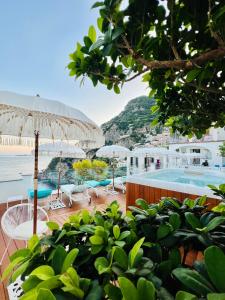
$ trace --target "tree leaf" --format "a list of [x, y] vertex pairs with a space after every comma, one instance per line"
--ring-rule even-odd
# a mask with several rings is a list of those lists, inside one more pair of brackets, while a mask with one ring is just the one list
[[169, 222], [172, 226], [174, 230], [176, 230], [180, 227], [181, 223], [181, 221], [180, 217], [178, 213], [172, 213], [169, 218]]
[[116, 94], [120, 94], [120, 90], [119, 86], [115, 84], [114, 87], [114, 91]]
[[67, 253], [64, 248], [63, 246], [59, 245], [58, 245], [53, 255], [52, 260], [52, 266], [56, 274], [60, 274], [61, 272], [64, 261], [67, 255]]
[[149, 281], [144, 278], [139, 278], [138, 282], [137, 283], [137, 287], [139, 300], [143, 299], [154, 300], [155, 298], [155, 288], [152, 282]]
[[94, 43], [96, 42], [96, 31], [93, 25], [89, 27], [88, 36], [91, 40], [93, 44]]
[[171, 227], [166, 224], [162, 224], [158, 227], [157, 232], [157, 239], [159, 240], [167, 236], [171, 231]]
[[175, 300], [198, 300], [198, 297], [194, 295], [184, 291], [180, 291], [178, 292], [177, 292]]
[[46, 280], [50, 278], [55, 275], [55, 273], [52, 267], [51, 267], [47, 265], [42, 265], [38, 267], [31, 272], [30, 275], [34, 275], [38, 278], [42, 280]]
[[25, 272], [28, 267], [30, 263], [30, 261], [28, 260], [23, 263], [13, 272], [12, 276], [12, 280], [13, 282], [21, 275]]
[[209, 293], [214, 291], [212, 286], [211, 285], [203, 276], [199, 274], [195, 271], [184, 268], [177, 268], [173, 270], [172, 273], [181, 283], [191, 291], [192, 291], [198, 295], [198, 296], [202, 296], [202, 295], [206, 296]]
[[93, 9], [94, 8], [101, 7], [99, 6], [104, 6], [104, 2], [100, 1], [98, 1], [94, 3], [91, 8]]
[[109, 264], [108, 260], [104, 257], [98, 257], [95, 261], [94, 266], [95, 264], [95, 267], [100, 275], [104, 273], [106, 273], [110, 271]]
[[50, 221], [46, 222], [46, 223], [49, 229], [53, 231], [54, 230], [59, 230], [59, 226], [56, 222]]
[[118, 278], [119, 286], [120, 286], [123, 297], [124, 300], [138, 300], [138, 293], [136, 288], [132, 282], [128, 279], [124, 277], [120, 277]]
[[30, 249], [26, 248], [22, 249], [19, 249], [15, 252], [9, 257], [10, 261], [11, 262], [18, 257], [22, 257], [27, 258], [29, 257], [31, 253]]
[[126, 253], [123, 248], [117, 247], [115, 247], [114, 257], [114, 261], [116, 261], [120, 267], [124, 269], [125, 270], [127, 270], [128, 266], [128, 257]]
[[129, 254], [129, 266], [132, 268], [135, 261], [136, 257], [138, 254], [139, 250], [141, 247], [145, 239], [144, 237], [142, 238], [138, 241], [135, 244], [131, 250]]
[[119, 238], [120, 234], [120, 229], [118, 225], [114, 225], [113, 228], [113, 233], [116, 240]]
[[63, 263], [62, 269], [61, 273], [62, 271], [62, 273], [67, 271], [68, 268], [72, 266], [79, 252], [79, 249], [75, 248], [71, 250], [67, 255]]
[[187, 75], [186, 80], [187, 82], [191, 82], [201, 73], [201, 69], [199, 67], [198, 69], [194, 69], [188, 72]]
[[207, 232], [212, 230], [214, 229], [221, 224], [225, 222], [225, 217], [219, 216], [214, 218], [207, 224], [206, 229], [207, 227]]
[[124, 30], [122, 29], [124, 28], [121, 28], [117, 27], [117, 28], [113, 30], [112, 37], [112, 42], [114, 40], [122, 34]]
[[2, 281], [6, 278], [8, 277], [15, 267], [24, 261], [24, 257], [16, 257], [7, 267], [4, 271], [1, 278]]
[[136, 205], [140, 206], [143, 210], [147, 210], [149, 207], [148, 203], [144, 200], [140, 198], [139, 198], [135, 201]]
[[90, 242], [94, 245], [102, 245], [104, 241], [103, 242], [103, 238], [97, 235], [94, 235], [90, 237]]
[[103, 18], [101, 17], [100, 16], [97, 20], [97, 25], [99, 30], [102, 32]]
[[35, 276], [29, 275], [29, 276], [22, 284], [22, 288], [25, 293], [26, 293], [30, 290], [35, 288], [41, 281], [40, 279], [39, 279]]
[[122, 298], [122, 294], [119, 288], [110, 283], [106, 284], [104, 288], [106, 295], [108, 295], [109, 299], [112, 300], [121, 300]]
[[211, 293], [207, 295], [207, 300], [224, 300], [225, 298], [225, 293]]
[[104, 43], [104, 40], [99, 38], [95, 43], [93, 43], [89, 50], [90, 52], [104, 45], [105, 41]]
[[214, 285], [220, 293], [221, 292], [225, 292], [225, 280], [224, 282], [225, 274], [225, 255], [221, 249], [219, 247], [215, 246], [210, 246], [205, 250], [204, 255], [206, 268], [209, 276]]
[[191, 226], [192, 228], [196, 230], [198, 228], [202, 228], [202, 225], [200, 221], [194, 214], [190, 212], [186, 212], [185, 215], [185, 217], [187, 221]]
[[33, 235], [28, 241], [27, 245], [28, 249], [31, 249], [29, 250], [33, 251], [39, 243], [39, 239], [37, 235]]
[[55, 296], [54, 296], [50, 290], [41, 288], [42, 289], [39, 289], [37, 297], [37, 300], [56, 300]]

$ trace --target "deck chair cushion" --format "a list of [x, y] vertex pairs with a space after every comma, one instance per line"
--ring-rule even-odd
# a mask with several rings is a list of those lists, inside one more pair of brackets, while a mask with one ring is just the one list
[[81, 193], [85, 191], [88, 187], [88, 186], [84, 184], [82, 185], [74, 185], [73, 190], [72, 188], [72, 193]]

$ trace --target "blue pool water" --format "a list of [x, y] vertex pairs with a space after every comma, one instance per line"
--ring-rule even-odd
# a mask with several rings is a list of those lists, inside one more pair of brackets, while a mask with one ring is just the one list
[[150, 174], [152, 173], [146, 173], [145, 176], [146, 178], [153, 179], [162, 180], [160, 181], [174, 182], [188, 184], [194, 185], [200, 187], [205, 187], [209, 184], [218, 185], [224, 183], [225, 183], [225, 175], [220, 177], [209, 173], [209, 172], [206, 173], [194, 172], [183, 170], [162, 170], [157, 172]]

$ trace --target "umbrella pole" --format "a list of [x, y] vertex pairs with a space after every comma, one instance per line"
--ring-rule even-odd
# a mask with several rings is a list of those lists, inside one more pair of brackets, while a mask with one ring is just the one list
[[113, 192], [115, 188], [114, 187], [114, 172], [115, 174], [114, 165], [114, 159], [112, 162], [112, 168], [113, 182]]
[[61, 155], [60, 158], [60, 167], [58, 177], [58, 196], [57, 196], [59, 200], [59, 192], [60, 188], [61, 174]]
[[33, 224], [33, 234], [36, 234], [37, 230], [37, 208], [38, 190], [38, 154], [39, 136], [39, 132], [37, 131], [34, 132], [35, 138], [35, 154], [34, 171], [34, 207]]

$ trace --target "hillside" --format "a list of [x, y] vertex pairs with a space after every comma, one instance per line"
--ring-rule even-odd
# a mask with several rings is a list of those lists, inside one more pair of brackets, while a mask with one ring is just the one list
[[154, 99], [144, 96], [140, 96], [140, 97], [130, 100], [123, 111], [117, 116], [113, 118], [109, 121], [105, 123], [101, 126], [105, 135], [106, 140], [106, 144], [119, 144], [127, 147], [131, 147], [138, 143], [142, 144], [149, 141], [149, 137], [151, 133], [160, 130], [150, 128], [150, 124], [154, 118], [151, 114], [150, 109], [155, 103]]

